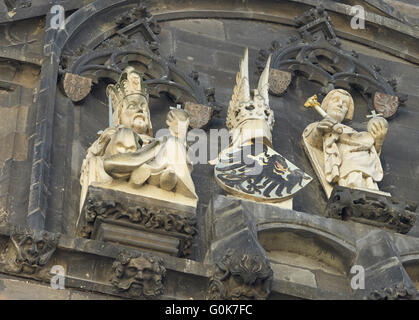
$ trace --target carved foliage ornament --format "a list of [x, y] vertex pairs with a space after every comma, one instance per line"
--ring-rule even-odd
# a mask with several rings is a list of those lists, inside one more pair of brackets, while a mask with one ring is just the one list
[[413, 203], [407, 203], [404, 201], [399, 201], [393, 198], [378, 194], [339, 186], [334, 188], [326, 208], [326, 216], [345, 220], [347, 219], [372, 225], [391, 229], [401, 233], [406, 233], [415, 225], [416, 219], [416, 212], [417, 205]]
[[112, 276], [110, 280], [119, 292], [120, 291], [126, 292], [130, 295], [137, 298], [156, 298], [164, 293], [164, 286], [163, 282], [166, 275], [166, 270], [163, 264], [163, 260], [148, 254], [133, 255], [127, 252], [123, 251], [118, 256], [112, 267]]
[[189, 256], [193, 237], [197, 232], [195, 219], [181, 216], [174, 212], [168, 212], [168, 210], [159, 208], [133, 207], [124, 208], [119, 202], [103, 200], [104, 201], [92, 201], [89, 199], [85, 216], [87, 224], [82, 231], [82, 236], [89, 238], [96, 218], [108, 220], [125, 220], [142, 226], [148, 229], [179, 233], [186, 236], [186, 239], [181, 241], [179, 249], [181, 256]]
[[209, 289], [208, 290], [207, 299], [212, 300], [261, 300], [266, 299], [270, 292], [273, 273], [267, 260], [259, 254], [254, 254], [250, 252], [239, 252], [229, 249], [224, 257], [216, 265], [214, 274], [210, 279]]
[[[161, 92], [167, 93], [176, 103], [184, 103], [188, 101], [203, 104], [208, 102], [204, 91], [192, 77], [185, 74], [175, 66], [176, 61], [173, 57], [165, 59], [159, 55], [159, 39], [160, 27], [143, 3], [122, 14], [115, 17], [115, 26], [112, 32], [107, 31], [90, 40], [74, 51], [65, 51], [61, 58], [61, 67], [64, 72], [92, 79], [94, 85], [102, 78], [112, 79], [117, 82], [122, 71], [129, 65], [135, 65], [137, 71], [145, 77], [145, 82], [150, 90], [150, 95], [157, 98]], [[198, 74], [193, 76], [197, 80]], [[84, 90], [88, 86], [83, 86]]]
[[407, 287], [404, 283], [400, 282], [394, 286], [377, 290], [372, 291], [366, 298], [369, 300], [413, 300], [416, 298], [417, 292], [416, 288]]
[[[290, 38], [289, 44], [283, 47], [275, 40], [269, 50], [272, 55], [271, 62], [271, 68], [290, 73], [295, 76], [302, 76], [322, 86], [320, 96], [324, 96], [333, 89], [340, 88], [348, 90], [355, 88], [374, 106], [377, 112], [383, 113], [385, 118], [390, 118], [395, 115], [398, 106], [405, 103], [408, 95], [396, 92], [397, 81], [393, 79], [388, 80], [380, 75], [380, 68], [376, 66], [369, 66], [361, 62], [355, 52], [348, 52], [341, 49], [339, 40], [336, 36], [331, 21], [323, 7], [319, 6], [310, 10], [299, 17], [295, 18], [301, 38]], [[260, 50], [257, 69], [262, 70], [268, 54], [267, 50]], [[282, 75], [275, 76], [280, 81]]]

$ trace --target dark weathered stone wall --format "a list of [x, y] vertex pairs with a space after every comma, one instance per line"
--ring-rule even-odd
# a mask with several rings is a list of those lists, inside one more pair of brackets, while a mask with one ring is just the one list
[[[233, 89], [240, 59], [245, 47], [249, 47], [249, 56], [250, 82], [253, 87], [257, 87], [256, 61], [259, 50], [269, 48], [274, 39], [285, 45], [290, 36], [298, 36], [295, 28], [277, 24], [245, 20], [215, 19], [187, 19], [162, 22], [160, 36], [162, 57], [173, 55], [177, 61], [177, 66], [187, 74], [194, 70], [199, 72], [199, 82], [202, 87], [215, 87], [217, 103], [223, 107], [220, 118], [212, 121], [211, 128], [218, 129], [226, 127], [224, 121], [228, 105]], [[95, 86], [88, 98], [73, 107], [62, 96], [62, 92], [58, 92], [54, 125], [51, 180], [52, 187], [47, 224], [48, 229], [73, 234], [78, 211], [80, 187], [78, 182], [81, 164], [87, 149], [97, 136], [97, 132], [107, 126], [108, 117], [104, 90], [107, 83], [102, 82]], [[406, 108], [401, 106], [398, 117], [390, 121], [390, 127], [381, 158], [385, 175], [380, 185], [382, 190], [390, 192], [395, 196], [415, 201], [419, 194], [419, 186], [416, 182], [418, 176], [419, 168], [415, 160], [419, 155], [419, 149], [415, 146], [419, 138], [419, 132], [416, 125], [419, 121], [419, 111], [416, 103], [418, 98], [415, 84], [417, 80], [417, 66], [367, 47], [344, 40], [343, 49], [356, 51], [360, 53], [359, 59], [367, 64], [380, 66], [385, 77], [397, 78], [399, 91], [410, 95]], [[286, 94], [279, 98], [271, 96], [270, 106], [275, 111], [275, 125], [273, 135], [274, 149], [315, 178], [307, 187], [294, 197], [294, 209], [300, 211], [319, 215], [323, 215], [326, 199], [322, 189], [300, 143], [301, 134], [306, 125], [319, 119], [317, 114], [302, 107], [306, 98], [319, 91], [319, 86], [310, 82], [303, 78], [295, 77]], [[193, 177], [200, 200], [198, 209], [199, 225], [203, 226], [203, 216], [210, 198], [214, 194], [224, 194], [213, 178], [213, 167], [206, 164], [196, 164], [194, 168]], [[168, 99], [163, 97], [159, 99], [153, 99], [150, 106], [154, 131], [165, 127], [165, 115], [168, 107], [175, 105]], [[367, 102], [354, 89], [353, 93], [356, 105], [355, 117], [351, 124], [357, 129], [366, 130]], [[78, 34], [67, 48], [73, 50], [82, 43], [84, 37], [93, 37], [96, 29], [92, 28], [89, 34]], [[201, 259], [203, 252], [198, 248], [196, 259]]]
[[[291, 36], [297, 36], [297, 31], [292, 25], [292, 17], [309, 8], [307, 4], [296, 5], [296, 1], [283, 1], [279, 4], [274, 1], [249, 1], [244, 4], [240, 1], [179, 1], [159, 6], [153, 2], [153, 13], [161, 16], [160, 52], [163, 57], [175, 56], [178, 67], [186, 74], [197, 70], [202, 88], [215, 87], [217, 104], [223, 107], [220, 117], [212, 120], [211, 128], [218, 129], [225, 127], [224, 119], [235, 82], [236, 73], [245, 47], [249, 48], [250, 83], [253, 88], [257, 86], [256, 62], [260, 49], [268, 49], [274, 39], [285, 45]], [[5, 211], [10, 223], [26, 225], [31, 176], [36, 167], [33, 163], [34, 143], [37, 128], [43, 128], [36, 119], [41, 66], [44, 62], [44, 18], [40, 17], [0, 25], [0, 30], [5, 36], [0, 39], [0, 69], [0, 209]], [[107, 127], [108, 117], [105, 89], [110, 80], [106, 79], [94, 85], [89, 96], [80, 103], [72, 104], [59, 87], [52, 103], [53, 111], [49, 116], [51, 149], [46, 163], [48, 174], [43, 178], [47, 185], [40, 186], [47, 201], [46, 230], [65, 233], [71, 245], [61, 247], [57, 262], [71, 261], [70, 274], [82, 278], [87, 270], [91, 270], [97, 282], [105, 282], [118, 248], [112, 248], [112, 255], [106, 256], [106, 268], [95, 264], [94, 259], [83, 252], [94, 246], [93, 256], [101, 253], [102, 244], [91, 241], [74, 241], [76, 220], [79, 213], [80, 186], [79, 181], [81, 164], [87, 149], [97, 137], [97, 132]], [[418, 65], [408, 61], [419, 61], [417, 43], [405, 25], [397, 25], [405, 36], [394, 37], [394, 31], [384, 24], [379, 27], [368, 23], [365, 39], [353, 34], [348, 24], [349, 18], [338, 14], [338, 10], [330, 14], [339, 34], [354, 41], [343, 40], [342, 49], [356, 50], [364, 64], [380, 66], [383, 77], [397, 79], [399, 91], [410, 95], [406, 106], [400, 108], [397, 117], [390, 121], [390, 126], [381, 157], [385, 176], [379, 187], [397, 197], [419, 202], [418, 165], [419, 150]], [[282, 97], [271, 97], [270, 105], [275, 113], [273, 148], [312, 176], [314, 180], [294, 198], [294, 209], [312, 215], [324, 215], [326, 198], [300, 143], [301, 134], [306, 125], [320, 118], [316, 113], [302, 107], [306, 98], [319, 91], [319, 86], [297, 76]], [[198, 208], [198, 227], [200, 232], [194, 244], [192, 259], [202, 262], [209, 245], [205, 240], [205, 216], [212, 195], [225, 194], [213, 179], [213, 167], [206, 164], [197, 164], [194, 168], [193, 177], [200, 200]], [[91, 39], [114, 25], [106, 14], [90, 20], [87, 28], [82, 28], [72, 35], [62, 53], [72, 55]], [[175, 104], [167, 97], [152, 99], [150, 105], [154, 131], [166, 127], [164, 121], [168, 108]], [[368, 103], [354, 90], [356, 109], [352, 126], [360, 130], [366, 130]], [[321, 288], [335, 287], [333, 291], [337, 292], [348, 286], [343, 271], [336, 279], [322, 272], [315, 273]], [[415, 250], [415, 239], [404, 242], [404, 237], [397, 237], [398, 249], [407, 257]], [[404, 257], [409, 263], [408, 271], [413, 281], [417, 282], [417, 260]], [[352, 226], [350, 232], [354, 237], [369, 234], [359, 224], [338, 222]], [[284, 240], [284, 245], [292, 242], [293, 236], [274, 236], [272, 242]], [[71, 10], [91, 1], [72, 1], [67, 8]], [[221, 9], [218, 17], [206, 16], [204, 10]], [[319, 298], [323, 293], [313, 290], [300, 296]], [[419, 221], [408, 235], [419, 237]], [[338, 234], [341, 230], [328, 220], [329, 229]], [[200, 274], [199, 288], [205, 288], [206, 278]], [[8, 21], [3, 10], [0, 6], [0, 22]], [[24, 18], [30, 11], [17, 12], [16, 19]], [[125, 11], [122, 7], [113, 12], [112, 18]], [[48, 7], [45, 3], [42, 9], [34, 2], [35, 13]], [[274, 296], [280, 296], [278, 283]], [[73, 256], [67, 255], [67, 251], [77, 251]], [[173, 266], [180, 266], [180, 262], [174, 259]], [[305, 214], [301, 221], [311, 220]], [[44, 78], [44, 84], [54, 80]]]
[[9, 223], [25, 223], [29, 191], [33, 143], [33, 136], [35, 128], [35, 118], [36, 111], [33, 104], [35, 102], [39, 86], [40, 64], [42, 55], [44, 24], [43, 19], [35, 18], [0, 26], [0, 86], [0, 206], [7, 214]]

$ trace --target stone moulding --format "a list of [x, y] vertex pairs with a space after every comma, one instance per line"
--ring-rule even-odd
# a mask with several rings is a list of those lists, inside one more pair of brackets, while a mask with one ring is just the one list
[[404, 201], [399, 201], [393, 198], [371, 192], [360, 190], [347, 188], [340, 186], [336, 186], [333, 190], [325, 210], [327, 217], [345, 220], [350, 220], [378, 227], [386, 228], [401, 233], [406, 233], [415, 225], [417, 204], [413, 203], [407, 203]]

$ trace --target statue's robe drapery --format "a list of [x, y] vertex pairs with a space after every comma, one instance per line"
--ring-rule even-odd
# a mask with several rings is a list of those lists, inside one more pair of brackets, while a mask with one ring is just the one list
[[343, 132], [340, 134], [333, 132], [322, 135], [318, 133], [317, 129], [318, 121], [307, 126], [304, 132], [304, 138], [314, 147], [323, 151], [323, 155], [324, 171], [325, 178], [328, 183], [337, 183], [344, 186], [348, 181], [349, 175], [356, 172], [362, 174], [362, 185], [356, 186], [361, 188], [378, 189], [376, 182], [382, 180], [383, 176], [383, 171], [379, 157], [374, 146], [374, 139], [369, 132], [358, 132], [347, 125], [342, 125]]
[[[126, 134], [127, 129], [122, 126], [114, 126], [106, 129], [101, 133], [99, 137], [88, 149], [86, 157], [83, 161], [81, 169], [80, 183], [82, 187], [81, 196], [81, 207], [83, 204], [83, 200], [87, 193], [88, 186], [94, 183], [105, 184], [111, 183], [113, 179], [104, 169], [104, 158], [106, 154], [110, 155], [108, 147], [112, 139], [118, 140], [118, 135], [120, 135], [124, 132]], [[146, 135], [138, 135], [132, 129], [128, 129], [133, 136], [132, 140], [141, 139], [143, 145], [148, 144], [152, 138]]]
[[[147, 163], [149, 166], [158, 168], [164, 166], [166, 170], [171, 170], [175, 172], [178, 180], [176, 187], [176, 191], [181, 193], [188, 197], [198, 199], [192, 179], [190, 174], [192, 170], [192, 164], [188, 158], [187, 153], [187, 147], [175, 137], [171, 135], [169, 135], [163, 138], [165, 140], [157, 152], [156, 157], [151, 161]], [[151, 174], [157, 177], [164, 171]]]
[[[113, 174], [114, 178], [106, 172], [104, 166], [104, 159], [117, 153], [109, 151], [110, 147], [111, 141], [126, 140], [128, 135], [133, 135], [130, 140], [141, 140], [143, 147], [155, 139], [147, 135], [140, 135], [131, 130], [121, 126], [115, 127], [107, 128], [88, 150], [87, 155], [83, 162], [82, 167], [80, 181], [82, 186], [81, 199], [81, 208], [86, 195], [88, 186], [92, 184], [110, 184], [116, 178], [128, 179], [131, 173], [121, 174]], [[185, 145], [172, 135], [164, 137], [163, 142], [156, 147], [154, 153], [156, 156], [145, 164], [151, 169], [151, 175], [149, 179], [149, 183], [158, 186], [160, 175], [166, 170], [173, 170], [176, 174], [178, 181], [176, 187], [176, 192], [180, 192], [189, 198], [198, 199], [190, 173], [192, 170], [192, 165], [188, 159]], [[121, 139], [117, 139], [119, 135], [124, 135]], [[136, 169], [133, 166], [132, 170]]]

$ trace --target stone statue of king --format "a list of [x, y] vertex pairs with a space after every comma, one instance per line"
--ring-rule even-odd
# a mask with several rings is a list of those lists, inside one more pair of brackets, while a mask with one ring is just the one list
[[352, 120], [354, 111], [354, 103], [352, 97], [346, 90], [336, 89], [329, 92], [321, 104], [321, 109], [317, 106], [319, 112], [325, 117], [320, 121], [309, 124], [303, 132], [303, 143], [306, 151], [328, 197], [329, 198], [334, 185], [358, 189], [364, 189], [368, 191], [379, 192], [377, 183], [383, 179], [383, 171], [379, 157], [384, 139], [387, 133], [388, 123], [383, 117], [375, 116], [368, 122], [367, 131], [359, 132], [341, 122], [345, 120]]
[[189, 124], [189, 115], [185, 110], [179, 109], [170, 110], [167, 117], [168, 133], [160, 138], [153, 138], [152, 127], [148, 102], [149, 98], [146, 87], [139, 73], [133, 67], [127, 67], [121, 75], [117, 84], [108, 86], [106, 92], [113, 109], [111, 125], [101, 133], [99, 137], [88, 150], [82, 165], [80, 181], [82, 188], [80, 206], [82, 208], [87, 192], [88, 186], [93, 185], [136, 194], [143, 196], [196, 207], [197, 197], [191, 176], [192, 166], [187, 156], [186, 137]]

